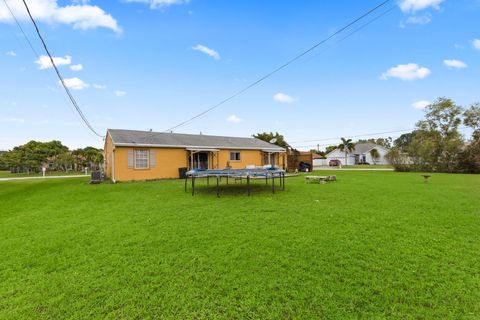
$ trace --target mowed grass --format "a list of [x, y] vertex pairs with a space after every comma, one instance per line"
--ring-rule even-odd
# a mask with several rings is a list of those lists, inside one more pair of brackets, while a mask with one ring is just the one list
[[[34, 173], [36, 172], [28, 173], [12, 173], [9, 171], [0, 171], [0, 178], [7, 178], [28, 177], [38, 177], [43, 176], [43, 172]], [[47, 171], [45, 176], [59, 176], [76, 175], [80, 175], [84, 174], [84, 172], [72, 171], [64, 172], [66, 171]]]
[[304, 184], [303, 177], [287, 178], [285, 191], [273, 194], [258, 180], [250, 198], [245, 195], [245, 185], [229, 186], [217, 200], [214, 189], [206, 189], [204, 181], [198, 183], [198, 195], [183, 192], [183, 181], [175, 180], [154, 182], [89, 185], [87, 179], [0, 182], [0, 319], [86, 319], [93, 318], [128, 319], [358, 319], [479, 319], [480, 312], [480, 176], [434, 174], [427, 185], [416, 173], [334, 171], [339, 181], [324, 185]]

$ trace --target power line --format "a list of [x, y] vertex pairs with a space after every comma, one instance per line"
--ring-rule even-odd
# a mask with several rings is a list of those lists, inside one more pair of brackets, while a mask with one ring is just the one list
[[13, 12], [11, 8], [8, 4], [7, 0], [3, 0], [7, 8], [15, 22], [16, 23], [27, 42], [29, 46], [35, 55], [39, 60], [40, 56], [27, 36], [24, 30], [16, 17]]
[[413, 129], [408, 129], [391, 131], [372, 133], [355, 135], [339, 137], [325, 138], [316, 139], [308, 140], [294, 141], [290, 143], [300, 143], [313, 142], [317, 142], [333, 140], [337, 140], [343, 138], [354, 138], [361, 137], [378, 135], [394, 133], [398, 133], [410, 131], [415, 130], [415, 128], [411, 128]]
[[251, 88], [257, 85], [278, 72], [301, 58], [309, 53], [314, 50], [321, 45], [333, 38], [361, 20], [379, 9], [392, 0], [386, 0], [381, 3], [360, 16], [354, 20], [338, 30], [331, 35], [316, 44], [275, 69], [234, 94], [211, 107], [180, 123], [164, 131], [164, 132], [168, 132], [187, 124], [219, 107], [229, 101], [240, 95]]
[[[384, 134], [391, 133], [398, 133], [417, 130], [419, 128], [412, 128], [414, 129], [392, 131], [380, 133], [368, 134], [360, 135], [348, 136], [332, 138], [322, 139], [316, 140], [296, 141], [299, 142], [310, 142], [321, 141], [325, 141], [344, 138], [353, 138], [369, 136]], [[334, 143], [331, 143], [327, 144], [317, 144], [311, 145], [295, 146], [295, 148], [307, 148], [326, 147], [334, 145], [336, 144]], [[462, 126], [457, 129], [460, 131], [467, 130], [471, 129], [468, 127]], [[293, 144], [296, 142], [290, 142]]]
[[[71, 102], [80, 116], [84, 123], [93, 133], [99, 137], [103, 138], [104, 136], [100, 134], [94, 129], [85, 116], [82, 111], [68, 87], [66, 86], [63, 78], [59, 71], [59, 70], [54, 62], [53, 58], [49, 51], [45, 41], [44, 40], [36, 23], [30, 12], [30, 10], [25, 0], [23, 0], [24, 5], [31, 20], [35, 28], [36, 32], [42, 43], [45, 50], [48, 55], [54, 69], [65, 91]], [[32, 48], [33, 50], [33, 45]]]

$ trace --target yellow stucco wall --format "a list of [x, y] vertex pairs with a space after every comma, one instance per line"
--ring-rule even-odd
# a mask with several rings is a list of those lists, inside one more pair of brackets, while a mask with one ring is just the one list
[[[187, 166], [187, 152], [185, 149], [169, 148], [142, 148], [120, 147], [115, 147], [115, 177], [116, 181], [147, 180], [151, 180], [171, 178], [179, 178], [178, 168], [185, 167]], [[128, 168], [128, 150], [145, 149], [156, 153], [156, 164], [154, 168], [142, 169]]]
[[[179, 177], [178, 169], [182, 167], [189, 167], [188, 159], [190, 152], [182, 148], [145, 148], [123, 147], [116, 146], [114, 149], [110, 136], [107, 134], [105, 145], [105, 173], [107, 177], [112, 179], [114, 173], [115, 181], [153, 180]], [[217, 154], [210, 153], [209, 158], [209, 168], [213, 169], [217, 168], [224, 169], [229, 161], [231, 168], [240, 169], [250, 165], [260, 166], [264, 165], [263, 160], [263, 152], [258, 150], [220, 150]], [[145, 149], [155, 153], [156, 163], [155, 167], [146, 169], [137, 169], [128, 167], [128, 152], [137, 149]], [[239, 151], [241, 155], [241, 161], [230, 161], [230, 151]], [[284, 158], [283, 154], [278, 154], [277, 166], [283, 167], [284, 162]], [[114, 155], [115, 168], [112, 170], [113, 163], [112, 152]]]

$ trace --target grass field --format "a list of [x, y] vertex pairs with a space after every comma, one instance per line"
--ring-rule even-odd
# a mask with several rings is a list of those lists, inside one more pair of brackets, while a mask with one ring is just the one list
[[[0, 178], [6, 178], [27, 177], [39, 177], [43, 175], [40, 171], [40, 173], [10, 173], [10, 171], [0, 171]], [[71, 171], [67, 172], [63, 171], [48, 171], [47, 173], [46, 171], [46, 176], [52, 176], [81, 175], [85, 173], [83, 172]]]
[[87, 179], [0, 182], [0, 319], [78, 319], [85, 318], [135, 319], [156, 318], [190, 319], [477, 319], [480, 315], [480, 176], [435, 174], [426, 185], [417, 173], [335, 171], [339, 182], [324, 185], [304, 184], [303, 177], [287, 178], [285, 191], [274, 194], [259, 181], [251, 197], [246, 197], [240, 187], [230, 186], [218, 200], [213, 189], [200, 188], [194, 197], [183, 191], [183, 182], [176, 180], [154, 182], [89, 185]]

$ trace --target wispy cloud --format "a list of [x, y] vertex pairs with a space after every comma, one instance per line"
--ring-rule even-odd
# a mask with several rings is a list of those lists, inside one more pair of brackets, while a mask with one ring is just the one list
[[[72, 77], [74, 78], [68, 78], [64, 79], [64, 84], [69, 88], [75, 90], [82, 90], [89, 87], [89, 84], [86, 83], [82, 80], [76, 77]], [[59, 84], [61, 85], [61, 83], [59, 80]]]
[[116, 89], [115, 94], [117, 97], [122, 97], [126, 95], [126, 92], [121, 90], [117, 90]]
[[220, 57], [219, 53], [215, 50], [200, 44], [192, 48], [192, 49], [203, 53], [215, 59], [220, 59]]
[[227, 122], [232, 123], [239, 123], [243, 121], [244, 120], [240, 118], [234, 114], [231, 115], [227, 118], [226, 119]]
[[411, 105], [416, 109], [422, 110], [424, 109], [428, 106], [432, 104], [430, 101], [426, 100], [423, 100], [415, 102]]
[[423, 79], [429, 76], [431, 72], [428, 68], [422, 67], [415, 63], [407, 63], [409, 64], [398, 65], [391, 68], [381, 75], [379, 79], [386, 80], [392, 78], [397, 78], [403, 80], [412, 80]]
[[[54, 67], [53, 66], [48, 55], [42, 55], [34, 62], [38, 65], [38, 69], [42, 70], [50, 68]], [[53, 57], [53, 60], [56, 66], [68, 65], [71, 64], [71, 56], [66, 55], [65, 57]]]
[[83, 70], [83, 65], [81, 64], [77, 64], [76, 65], [72, 65], [71, 64], [70, 69], [74, 71], [79, 71]]
[[405, 24], [426, 25], [425, 24], [431, 23], [432, 19], [431, 15], [427, 13], [427, 14], [420, 16], [411, 16], [405, 20]]
[[[81, 3], [75, 4], [71, 4], [63, 6], [59, 5], [57, 0], [36, 0], [30, 4], [33, 17], [39, 21], [47, 23], [60, 23], [70, 25], [75, 29], [85, 30], [89, 29], [102, 28], [110, 29], [118, 33], [122, 31], [117, 22], [113, 17], [98, 6], [88, 4], [84, 1], [76, 1]], [[24, 7], [22, 1], [9, 1], [10, 6], [17, 19], [24, 20], [28, 20], [28, 16]], [[0, 6], [0, 22], [11, 22], [12, 18], [6, 6]]]
[[148, 4], [151, 9], [156, 9], [162, 7], [167, 7], [173, 5], [185, 4], [189, 2], [191, 0], [128, 0], [125, 2], [131, 2]]
[[92, 84], [93, 88], [97, 89], [102, 90], [106, 89], [107, 87], [108, 86], [104, 85], [94, 83]]
[[440, 4], [445, 0], [400, 0], [399, 5], [400, 9], [404, 12], [414, 12], [427, 9], [429, 8], [433, 8], [438, 10], [440, 8]]
[[11, 118], [6, 117], [8, 118], [0, 118], [0, 122], [9, 123], [24, 123], [25, 121], [25, 119], [21, 118], [9, 117]]
[[472, 43], [472, 44], [475, 49], [480, 50], [480, 39], [474, 39]]
[[296, 99], [284, 93], [278, 92], [280, 93], [275, 94], [273, 97], [274, 100], [280, 103], [288, 104], [292, 103], [296, 101]]
[[462, 61], [453, 59], [447, 59], [443, 61], [443, 64], [449, 68], [462, 69], [467, 67], [467, 64]]
[[16, 52], [15, 52], [12, 50], [9, 51], [5, 53], [5, 54], [12, 57], [16, 57], [17, 56]]

